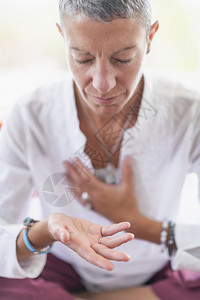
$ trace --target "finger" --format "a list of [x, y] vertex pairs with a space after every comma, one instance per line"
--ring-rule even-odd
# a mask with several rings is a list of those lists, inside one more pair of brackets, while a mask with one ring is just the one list
[[125, 233], [125, 234], [111, 238], [109, 238], [105, 237], [101, 238], [101, 244], [111, 249], [119, 246], [122, 244], [123, 244], [134, 239], [134, 235], [130, 233]]
[[81, 161], [78, 157], [76, 157], [72, 160], [75, 162], [75, 167], [76, 165], [77, 170], [79, 170], [80, 174], [85, 182], [92, 184], [93, 184], [95, 180], [96, 182], [96, 178], [90, 171]]
[[71, 175], [67, 174], [65, 176], [72, 186], [77, 186], [74, 188], [75, 189], [71, 191], [74, 195], [76, 199], [77, 200], [84, 206], [90, 208], [91, 208], [91, 198], [89, 202], [83, 200], [82, 197], [83, 189], [85, 190], [83, 191], [86, 191], [85, 185], [84, 184], [84, 189], [82, 186], [79, 182], [79, 184], [76, 184], [74, 180], [72, 179]]
[[86, 208], [91, 210], [92, 208], [93, 210], [93, 206], [92, 199], [89, 200], [91, 201], [86, 201], [82, 199], [82, 192], [81, 194], [80, 192], [76, 194], [76, 198], [80, 204]]
[[95, 249], [92, 247], [85, 245], [83, 243], [77, 247], [76, 248], [76, 249], [71, 248], [77, 253], [84, 259], [90, 263], [98, 267], [105, 269], [109, 271], [113, 270], [113, 264], [110, 262], [100, 254], [96, 253]]
[[127, 229], [130, 228], [131, 224], [128, 222], [121, 222], [117, 224], [108, 225], [106, 226], [102, 226], [101, 231], [102, 236], [109, 236], [115, 234], [119, 232]]
[[55, 226], [52, 230], [52, 234], [56, 241], [59, 241], [63, 243], [67, 243], [70, 239], [70, 235], [68, 230], [62, 227], [59, 227]]
[[89, 184], [91, 180], [92, 176], [92, 175], [86, 167], [84, 165], [84, 169], [83, 167], [79, 165], [73, 160], [72, 162], [68, 161], [64, 161], [63, 164], [67, 171], [68, 175], [65, 176], [71, 176], [73, 181], [77, 184], [78, 184], [80, 188], [82, 188]]
[[101, 244], [96, 244], [92, 245], [92, 247], [95, 251], [95, 252], [99, 254], [105, 258], [110, 260], [119, 261], [128, 261], [130, 260], [130, 256], [127, 253], [118, 251], [114, 249], [110, 249], [105, 246]]
[[70, 235], [68, 231], [66, 229], [65, 231], [61, 231], [60, 234], [60, 241], [65, 244], [66, 243], [70, 240]]
[[64, 161], [63, 164], [67, 171], [67, 172], [66, 176], [70, 178], [71, 176], [71, 180], [75, 182], [79, 185], [83, 183], [83, 181], [80, 175], [75, 167], [72, 163], [68, 161]]
[[82, 196], [82, 191], [79, 190], [79, 192], [76, 196], [76, 198], [80, 203], [81, 205], [86, 206], [88, 205], [89, 206], [88, 204], [91, 204], [91, 202], [84, 201], [81, 196]]
[[83, 190], [85, 191], [92, 189], [95, 190], [98, 188], [102, 189], [102, 181], [101, 181], [94, 176], [87, 167], [83, 164], [79, 158], [75, 157], [73, 160], [74, 163], [68, 161], [64, 161], [63, 164], [69, 174], [73, 179], [75, 183], [77, 183], [81, 189], [85, 189]]
[[123, 160], [122, 169], [122, 182], [126, 184], [128, 183], [128, 184], [132, 185], [133, 183], [133, 174], [132, 163], [132, 159], [130, 157], [126, 157], [124, 161]]

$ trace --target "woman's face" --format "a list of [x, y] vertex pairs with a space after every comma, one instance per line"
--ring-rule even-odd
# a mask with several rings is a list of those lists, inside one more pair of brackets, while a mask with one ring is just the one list
[[67, 50], [67, 56], [70, 69], [73, 74], [76, 87], [78, 90], [78, 96], [81, 101], [85, 101], [90, 108], [96, 113], [101, 115], [106, 114], [118, 114], [131, 99], [141, 78], [141, 71], [144, 58], [147, 51], [148, 41], [146, 29], [137, 19], [116, 19], [108, 23], [104, 23], [92, 20], [84, 16], [67, 17], [64, 23], [64, 34]]

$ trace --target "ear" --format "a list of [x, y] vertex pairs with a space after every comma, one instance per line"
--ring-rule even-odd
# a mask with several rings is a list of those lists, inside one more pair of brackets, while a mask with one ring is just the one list
[[56, 23], [57, 29], [58, 27], [59, 32], [62, 36], [64, 39], [64, 35], [61, 27], [58, 23]]
[[154, 36], [158, 30], [159, 28], [159, 22], [157, 21], [151, 26], [148, 36], [148, 46], [147, 53], [148, 53], [150, 52], [151, 44], [153, 40]]

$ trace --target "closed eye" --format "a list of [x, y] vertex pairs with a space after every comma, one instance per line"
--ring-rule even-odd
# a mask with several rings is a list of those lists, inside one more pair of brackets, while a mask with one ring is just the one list
[[[132, 60], [133, 59], [126, 60], [122, 60], [115, 58], [114, 61], [117, 62], [118, 62], [122, 64], [127, 64], [131, 62]], [[79, 64], [86, 64], [91, 62], [95, 59], [81, 60], [77, 60], [76, 58], [76, 62]]]
[[76, 62], [79, 64], [86, 64], [93, 61], [93, 59], [83, 60], [84, 61], [80, 60], [77, 60], [76, 58]]
[[115, 61], [120, 63], [123, 64], [127, 64], [131, 62], [133, 60], [131, 59], [127, 60], [123, 60], [117, 59], [115, 57]]

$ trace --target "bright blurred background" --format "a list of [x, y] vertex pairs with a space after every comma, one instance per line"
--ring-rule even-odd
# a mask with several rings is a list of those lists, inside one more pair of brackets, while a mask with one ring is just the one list
[[[59, 22], [58, 13], [58, 0], [20, 0], [14, 1], [0, 0], [0, 121], [4, 119], [6, 115], [14, 103], [22, 94], [34, 89], [41, 84], [64, 77], [67, 71], [63, 41], [56, 27], [56, 22]], [[160, 24], [160, 29], [155, 37], [151, 52], [146, 59], [146, 67], [165, 73], [169, 74], [199, 88], [200, 84], [200, 41], [199, 37], [200, 23], [200, 0], [152, 0], [153, 10], [153, 21], [159, 20]], [[188, 201], [188, 211], [191, 211], [191, 203]], [[192, 209], [192, 216], [196, 213]]]
[[[44, 83], [64, 76], [67, 70], [64, 47], [62, 39], [58, 33], [55, 23], [59, 22], [58, 13], [58, 0], [20, 0], [14, 1], [0, 0], [0, 120], [4, 118], [5, 114], [20, 95]], [[200, 23], [200, 0], [152, 0], [153, 10], [154, 15], [153, 20], [159, 20], [160, 24], [160, 29], [155, 37], [151, 52], [146, 61], [146, 67], [160, 70], [162, 72], [167, 73], [196, 85], [200, 85], [200, 41], [199, 37]]]

